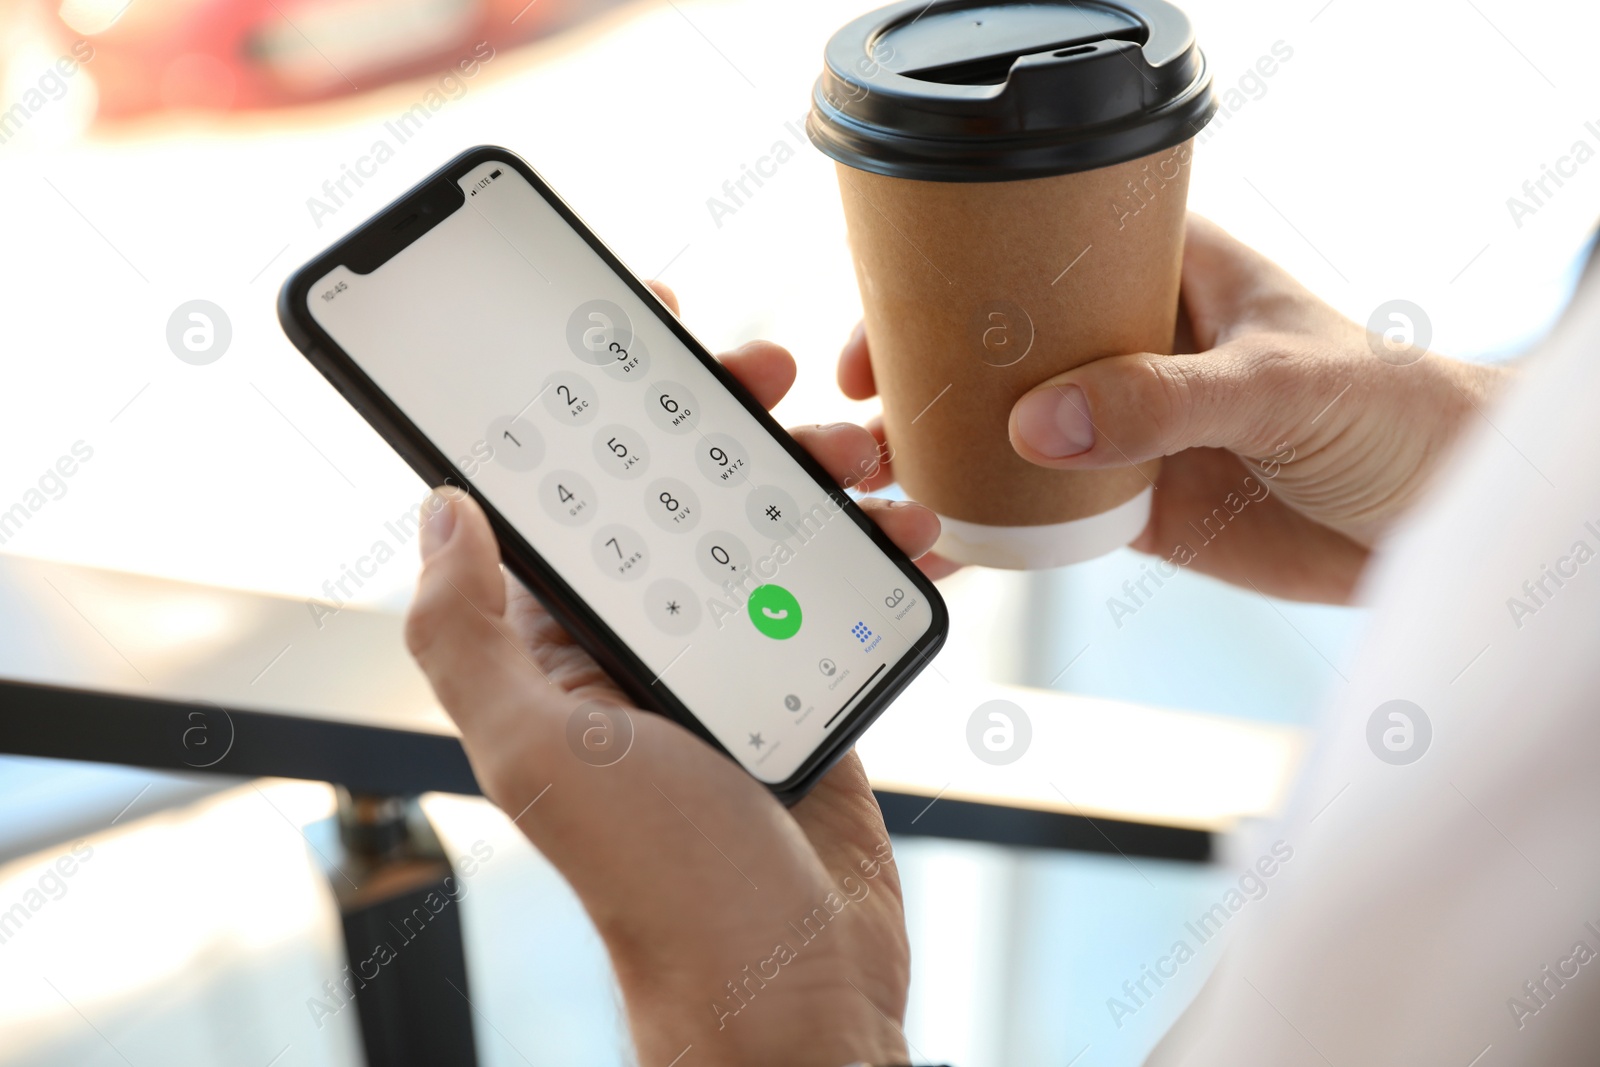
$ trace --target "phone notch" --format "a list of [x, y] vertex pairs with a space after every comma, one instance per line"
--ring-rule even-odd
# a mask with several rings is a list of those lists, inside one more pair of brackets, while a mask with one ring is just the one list
[[345, 264], [354, 274], [369, 275], [448, 218], [465, 203], [465, 195], [457, 183], [448, 179], [435, 179], [372, 220], [352, 237], [346, 247]]

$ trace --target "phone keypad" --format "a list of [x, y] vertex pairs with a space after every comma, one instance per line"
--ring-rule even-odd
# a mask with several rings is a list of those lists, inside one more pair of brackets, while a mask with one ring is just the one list
[[645, 505], [648, 515], [657, 526], [670, 533], [683, 533], [692, 530], [699, 524], [702, 510], [698, 495], [685, 483], [675, 478], [660, 478], [650, 483], [645, 492]]
[[684, 636], [692, 632], [700, 623], [703, 611], [698, 595], [688, 584], [673, 578], [663, 578], [652, 583], [645, 592], [645, 607], [647, 615], [658, 628], [671, 635]]
[[594, 518], [597, 511], [597, 498], [592, 485], [581, 473], [568, 469], [551, 471], [543, 480], [539, 491], [541, 504], [548, 515], [560, 524], [575, 527], [584, 525]]
[[503, 416], [492, 420], [484, 436], [496, 462], [511, 470], [522, 472], [534, 470], [543, 460], [545, 452], [543, 437], [530, 421], [519, 416]]
[[[637, 396], [645, 420], [618, 409], [616, 393], [607, 401], [608, 414], [622, 420], [600, 424], [587, 439], [591, 461], [615, 481], [633, 483], [630, 488], [611, 487], [603, 503], [589, 477], [568, 466], [550, 470], [540, 479], [538, 493], [542, 509], [557, 525], [591, 528], [590, 551], [599, 571], [620, 582], [636, 582], [650, 572], [656, 554], [663, 555], [665, 574], [653, 575], [644, 585], [639, 607], [657, 630], [674, 637], [687, 637], [704, 623], [709, 603], [743, 601], [756, 563], [750, 545], [802, 544], [817, 534], [834, 513], [815, 504], [804, 514], [796, 498], [780, 486], [754, 482], [750, 449], [724, 430], [701, 426], [701, 401], [683, 381], [649, 378], [650, 353], [625, 312], [612, 301], [592, 300], [579, 305], [568, 321], [567, 343], [579, 360], [616, 380], [648, 384]], [[550, 426], [586, 427], [596, 422], [607, 385], [573, 369], [551, 372], [539, 397]], [[649, 476], [657, 456], [667, 456], [674, 469], [691, 461], [712, 494], [713, 513], [741, 510], [758, 540], [751, 542], [724, 527], [701, 531], [681, 549], [617, 518], [636, 522], [639, 506], [655, 527], [671, 535], [698, 531], [704, 512], [699, 491], [678, 477]], [[494, 420], [487, 437], [495, 461], [511, 470], [534, 471], [550, 450], [538, 428], [520, 414]], [[555, 455], [588, 470], [581, 458], [585, 437], [554, 430]], [[702, 582], [682, 573], [684, 551], [690, 551]]]
[[613, 523], [600, 528], [591, 540], [591, 548], [594, 558], [601, 569], [612, 577], [620, 580], [631, 581], [640, 578], [648, 568], [650, 561], [648, 545], [644, 538], [629, 526]]
[[648, 374], [650, 363], [648, 348], [642, 338], [635, 335], [627, 347], [614, 353], [614, 358], [602, 367], [608, 376], [620, 381], [643, 381]]
[[653, 384], [648, 392], [645, 403], [645, 412], [652, 422], [663, 431], [675, 434], [688, 434], [698, 425], [700, 408], [699, 401], [687, 386], [674, 381], [662, 380]]
[[725, 488], [739, 486], [749, 488], [750, 460], [747, 452], [737, 440], [725, 433], [710, 433], [702, 436], [695, 446], [696, 465], [702, 475], [711, 483]]
[[599, 403], [596, 391], [584, 377], [572, 371], [557, 371], [546, 378], [543, 388], [542, 397], [545, 409], [557, 424], [572, 426], [582, 426], [592, 422], [599, 412]]
[[594, 436], [592, 450], [596, 463], [607, 473], [622, 480], [632, 480], [642, 476], [649, 467], [650, 459], [649, 449], [642, 435], [631, 427], [620, 424], [611, 424], [601, 428]]
[[696, 561], [702, 574], [710, 581], [719, 587], [726, 581], [738, 582], [752, 565], [753, 557], [743, 541], [735, 535], [724, 530], [713, 530], [701, 536], [696, 547]]
[[800, 509], [793, 497], [781, 488], [771, 485], [762, 485], [751, 491], [746, 499], [745, 506], [746, 515], [752, 527], [764, 537], [777, 541], [783, 541], [792, 536], [795, 526], [801, 519]]

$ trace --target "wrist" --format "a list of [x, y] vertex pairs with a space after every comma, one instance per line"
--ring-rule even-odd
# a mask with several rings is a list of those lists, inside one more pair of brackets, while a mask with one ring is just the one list
[[909, 1064], [908, 1047], [898, 1023], [878, 1009], [867, 997], [847, 984], [840, 990], [817, 991], [768, 989], [741, 1006], [724, 999], [715, 1002], [700, 989], [700, 997], [667, 995], [659, 987], [648, 993], [623, 991], [640, 1063], [669, 1064], [692, 1046], [695, 1067], [842, 1067], [849, 1064]]
[[853, 1064], [898, 1065], [911, 1063], [905, 1040], [899, 1034], [816, 1026], [788, 1032], [771, 1032], [750, 1038], [707, 1032], [692, 1034], [678, 1027], [654, 1028], [633, 1018], [632, 1027], [640, 1064], [671, 1064], [692, 1047], [695, 1067], [842, 1067]]

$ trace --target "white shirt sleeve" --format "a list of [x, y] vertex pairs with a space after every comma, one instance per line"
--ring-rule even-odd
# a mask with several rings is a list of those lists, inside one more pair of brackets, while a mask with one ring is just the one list
[[[1421, 509], [1376, 558], [1363, 598], [1375, 611], [1353, 671], [1332, 702], [1290, 817], [1274, 834], [1295, 849], [1201, 997], [1149, 1062], [1186, 1067], [1569, 1066], [1600, 1061], [1600, 285], [1590, 277], [1566, 319], [1504, 402], [1484, 412]], [[1402, 378], [1409, 370], [1375, 363], [1373, 373]], [[1410, 701], [1423, 715], [1393, 705], [1368, 726], [1381, 705]]]

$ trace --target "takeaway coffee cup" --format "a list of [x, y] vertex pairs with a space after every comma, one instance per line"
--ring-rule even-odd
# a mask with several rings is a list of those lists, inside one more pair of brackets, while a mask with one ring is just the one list
[[1008, 418], [1016, 399], [1044, 380], [1095, 359], [1128, 352], [1171, 352], [1176, 319], [1192, 138], [1216, 111], [1210, 75], [1187, 16], [1162, 0], [1073, 0], [975, 5], [968, 0], [905, 0], [845, 25], [829, 42], [806, 128], [815, 146], [835, 160], [865, 314], [866, 330], [897, 476], [909, 495], [936, 510], [945, 524], [936, 552], [963, 563], [1020, 569], [1056, 566], [1088, 559], [1129, 543], [1147, 524], [1157, 464], [1086, 472], [1055, 472], [1026, 463], [1008, 444]]

